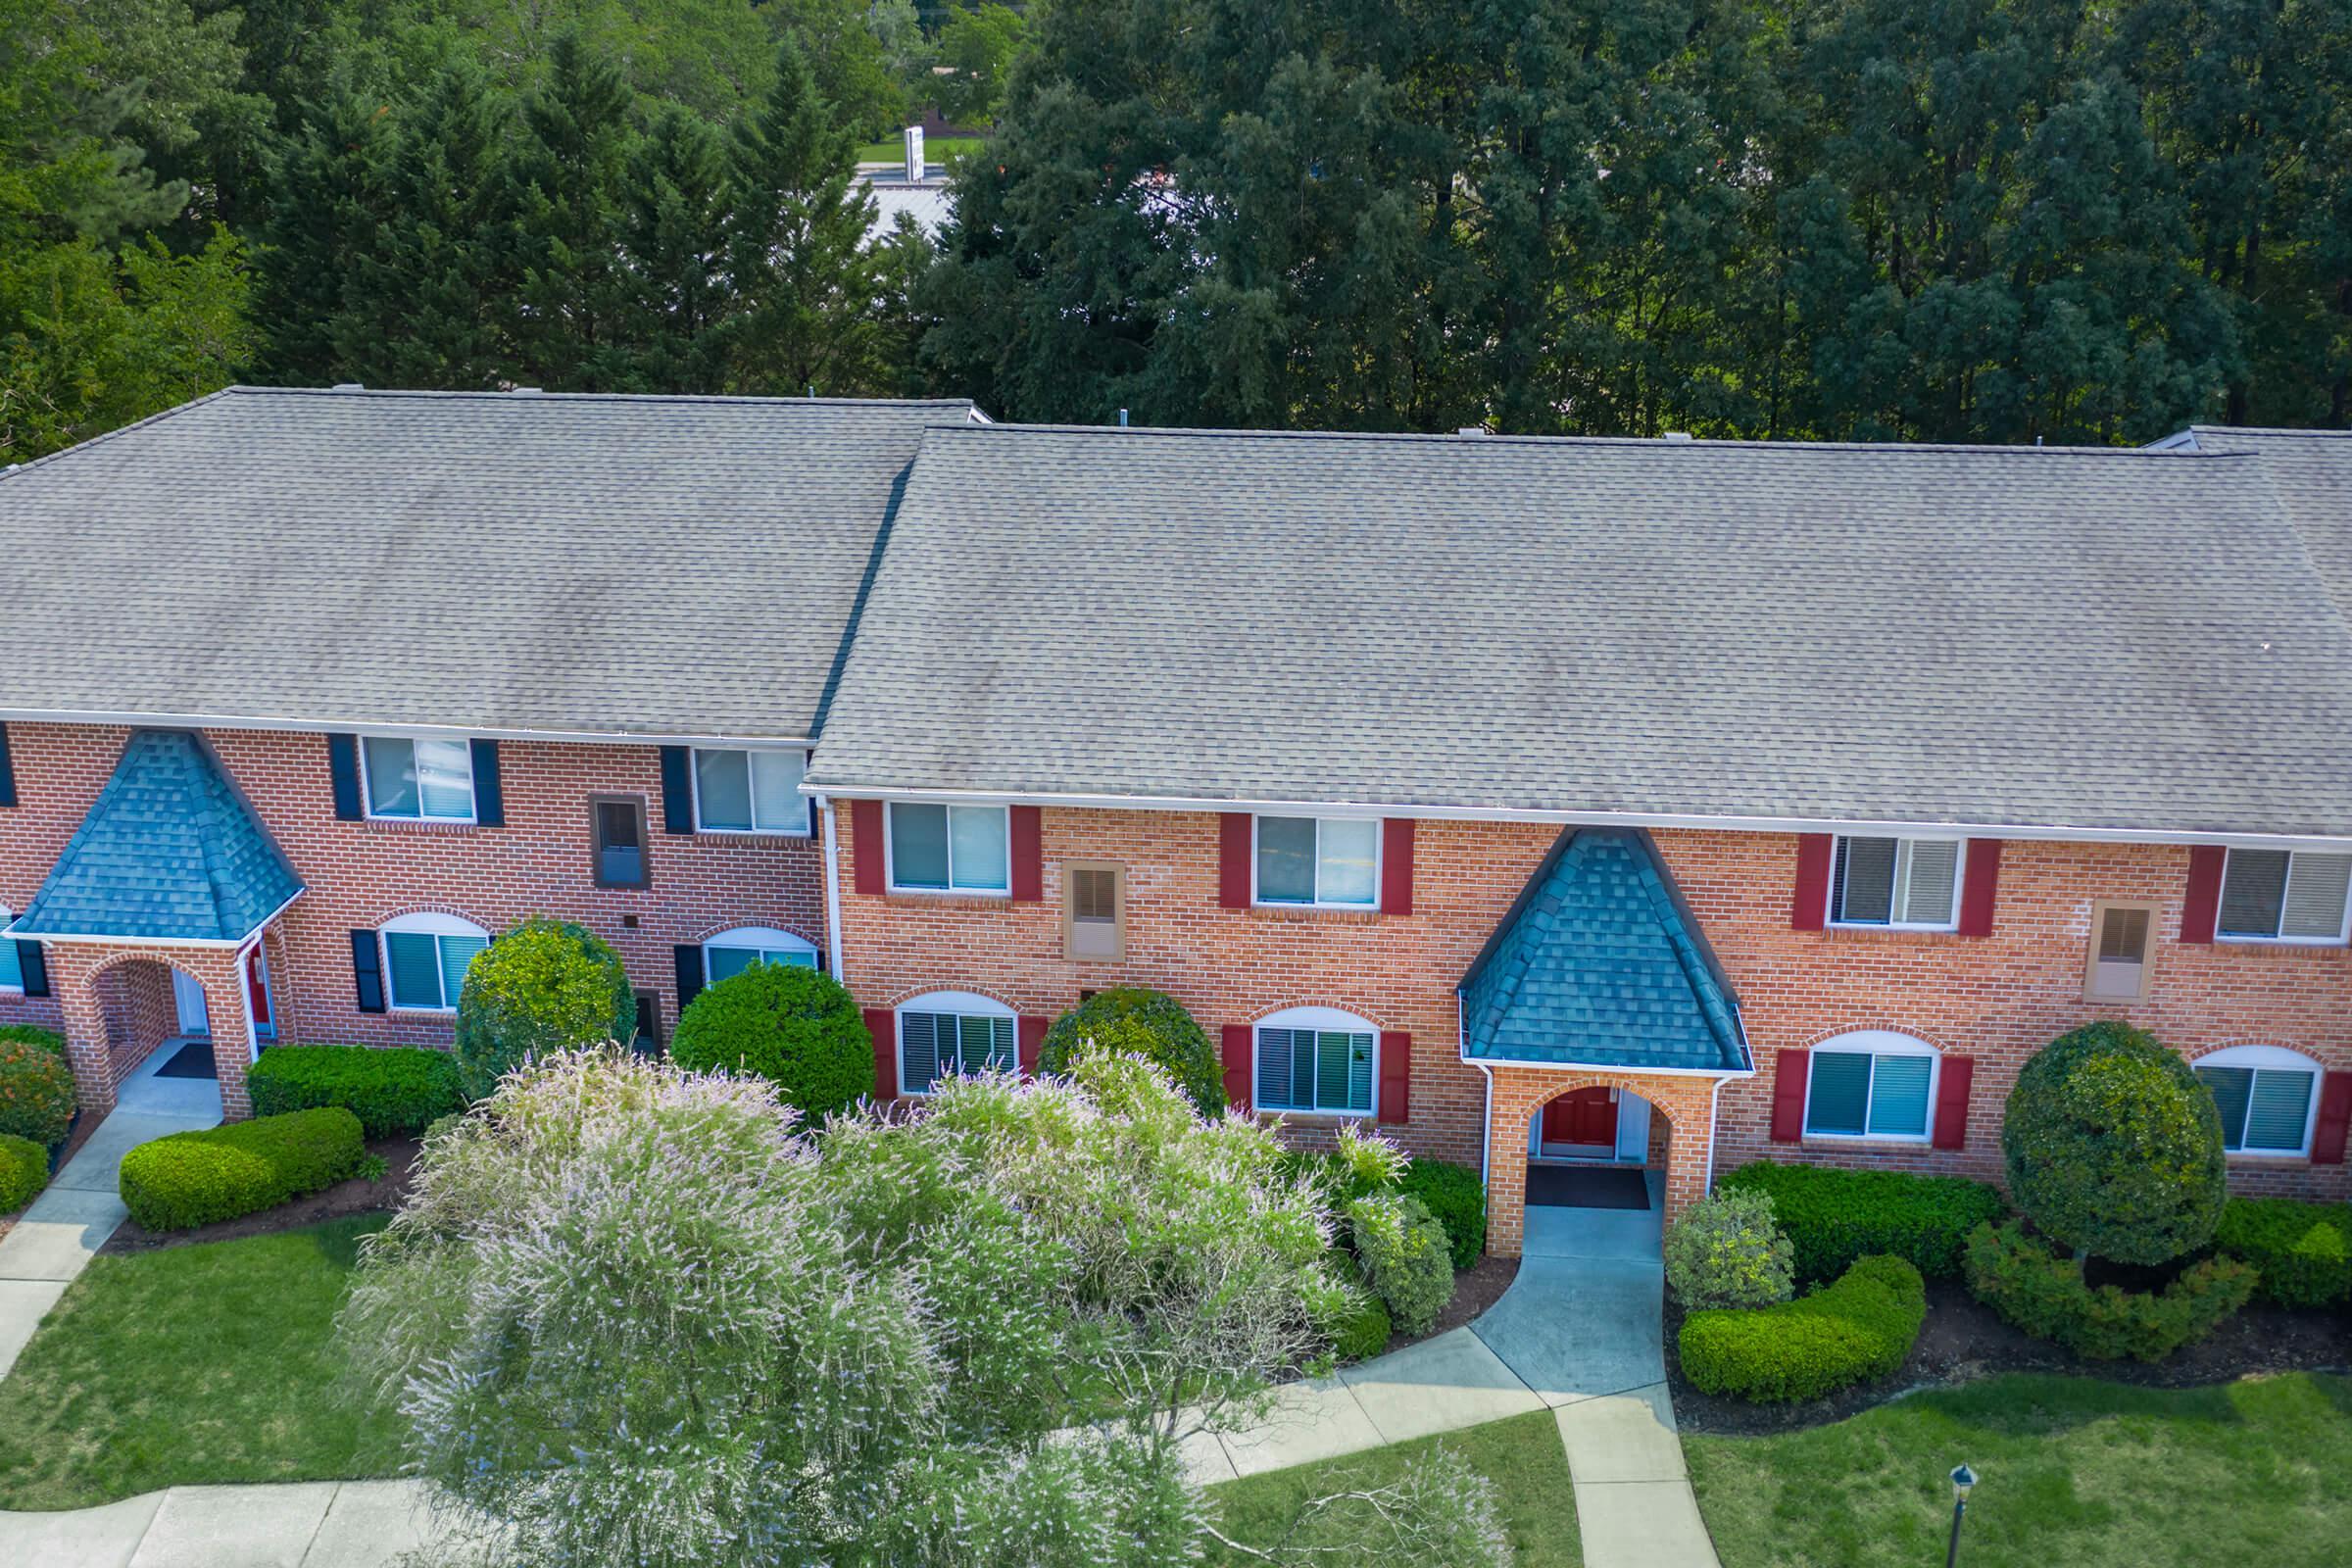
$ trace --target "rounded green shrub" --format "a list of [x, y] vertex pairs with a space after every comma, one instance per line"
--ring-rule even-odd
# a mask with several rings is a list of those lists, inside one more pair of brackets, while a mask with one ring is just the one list
[[2060, 1344], [2084, 1358], [2155, 1361], [2204, 1337], [2243, 1307], [2255, 1288], [2257, 1270], [2251, 1265], [2230, 1256], [2214, 1256], [2189, 1266], [2161, 1293], [2124, 1291], [2112, 1285], [2089, 1288], [2079, 1259], [2054, 1254], [2044, 1241], [2014, 1223], [1982, 1226], [1970, 1238], [1964, 1267], [1971, 1293], [2022, 1332]]
[[133, 1219], [151, 1232], [188, 1229], [256, 1212], [332, 1185], [360, 1172], [367, 1157], [361, 1124], [355, 1113], [341, 1107], [321, 1107], [171, 1136], [132, 1148], [120, 1162], [119, 1191]]
[[1396, 1328], [1413, 1337], [1429, 1333], [1453, 1295], [1454, 1279], [1446, 1234], [1419, 1199], [1398, 1195], [1377, 1195], [1355, 1200], [1347, 1210], [1352, 1247], [1368, 1286], [1386, 1305]]
[[1677, 1339], [1684, 1375], [1702, 1392], [1761, 1401], [1791, 1401], [1817, 1398], [1899, 1370], [1915, 1345], [1927, 1312], [1924, 1283], [1916, 1267], [1901, 1257], [1875, 1255], [1857, 1260], [1838, 1280], [1805, 1297], [1760, 1309], [1714, 1309], [1690, 1313]]
[[0, 1133], [0, 1213], [9, 1213], [23, 1208], [44, 1190], [49, 1180], [49, 1156], [46, 1148], [20, 1136]]
[[63, 1035], [57, 1031], [39, 1026], [24, 1024], [0, 1025], [0, 1041], [18, 1041], [40, 1047], [63, 1058], [66, 1054], [66, 1045]]
[[1354, 1362], [1368, 1359], [1385, 1351], [1393, 1334], [1393, 1324], [1389, 1311], [1377, 1296], [1366, 1294], [1357, 1310], [1342, 1321], [1333, 1331], [1335, 1357], [1342, 1362]]
[[668, 1048], [672, 1060], [689, 1069], [758, 1075], [775, 1085], [780, 1098], [814, 1121], [847, 1108], [875, 1091], [874, 1044], [854, 998], [836, 979], [809, 968], [759, 963], [703, 990], [681, 1015]]
[[386, 1048], [324, 1045], [320, 1046], [277, 1046], [266, 1049], [248, 1071], [247, 1085], [254, 1111], [259, 1117], [334, 1104], [353, 1110], [368, 1139], [419, 1134], [435, 1120], [466, 1108], [459, 1062], [451, 1053], [427, 1048]]
[[2352, 1204], [2298, 1201], [2288, 1199], [2231, 1199], [2228, 1200], [2214, 1239], [2219, 1251], [2250, 1263], [2258, 1272], [2257, 1296], [2287, 1307], [2325, 1307], [2352, 1298]]
[[1054, 1021], [1044, 1038], [1040, 1054], [1040, 1072], [1056, 1076], [1064, 1074], [1077, 1052], [1087, 1048], [1138, 1055], [1163, 1068], [1205, 1116], [1218, 1116], [1225, 1108], [1222, 1064], [1204, 1030], [1174, 998], [1147, 988], [1119, 987], [1103, 990]]
[[19, 1039], [0, 1039], [0, 1134], [13, 1134], [48, 1148], [64, 1141], [70, 1129], [75, 1108], [74, 1085], [66, 1059], [43, 1045]]
[[1663, 1234], [1663, 1257], [1666, 1279], [1677, 1299], [1690, 1309], [1767, 1306], [1789, 1299], [1793, 1290], [1792, 1248], [1775, 1221], [1773, 1200], [1753, 1188], [1721, 1191], [1689, 1206]]
[[1476, 1170], [1443, 1161], [1416, 1158], [1408, 1162], [1397, 1183], [1397, 1192], [1421, 1200], [1446, 1233], [1451, 1265], [1457, 1272], [1475, 1267], [1484, 1253], [1487, 1223], [1487, 1198], [1484, 1184]]
[[504, 1074], [522, 1061], [635, 1036], [636, 1003], [620, 958], [610, 946], [577, 924], [532, 916], [498, 936], [468, 966], [457, 1009], [456, 1048], [464, 1090], [471, 1100], [485, 1097]]
[[2002, 1136], [2008, 1185], [2018, 1207], [2042, 1234], [2061, 1247], [2127, 1263], [2159, 1264], [2203, 1246], [2212, 1239], [2226, 1200], [2226, 1170], [2221, 1126], [2213, 1096], [2180, 1057], [2135, 1027], [2104, 1020], [2061, 1036], [2027, 1061], [2008, 1099]]
[[2009, 1207], [1996, 1187], [1966, 1178], [1778, 1163], [1763, 1159], [1740, 1166], [1719, 1179], [1717, 1192], [1757, 1191], [1771, 1198], [1775, 1220], [1791, 1244], [1796, 1281], [1807, 1284], [1837, 1279], [1860, 1256], [1882, 1253], [1907, 1258], [1928, 1278], [1958, 1278], [1965, 1242], [1978, 1224], [2004, 1218]]

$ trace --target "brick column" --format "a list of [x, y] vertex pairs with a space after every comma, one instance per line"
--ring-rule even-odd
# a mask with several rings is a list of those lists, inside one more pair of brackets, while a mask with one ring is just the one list
[[101, 1117], [115, 1107], [116, 1098], [105, 1010], [94, 982], [97, 970], [103, 966], [101, 950], [83, 944], [46, 944], [46, 956], [53, 996], [61, 1014], [69, 1063], [74, 1078], [77, 1102], [83, 1111]]

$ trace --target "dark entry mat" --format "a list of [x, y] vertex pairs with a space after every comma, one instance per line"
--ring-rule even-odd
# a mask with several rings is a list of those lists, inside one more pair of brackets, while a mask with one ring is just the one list
[[1644, 1171], [1633, 1168], [1582, 1168], [1552, 1165], [1530, 1165], [1525, 1201], [1531, 1204], [1608, 1209], [1645, 1210], [1650, 1206]]
[[196, 1040], [187, 1043], [156, 1071], [158, 1077], [185, 1079], [213, 1079], [218, 1076], [210, 1041]]

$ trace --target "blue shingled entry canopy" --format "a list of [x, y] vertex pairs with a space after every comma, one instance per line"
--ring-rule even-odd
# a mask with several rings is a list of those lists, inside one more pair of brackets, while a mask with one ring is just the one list
[[117, 937], [163, 941], [239, 942], [253, 933], [304, 887], [290, 864], [197, 736], [183, 730], [138, 730], [131, 735], [118, 766], [11, 933], [18, 936]]
[[1646, 832], [1586, 828], [1564, 832], [1459, 985], [1467, 1053], [1471, 1058], [1557, 1065], [1743, 1073], [1752, 1070], [1737, 1012], [1737, 999]]

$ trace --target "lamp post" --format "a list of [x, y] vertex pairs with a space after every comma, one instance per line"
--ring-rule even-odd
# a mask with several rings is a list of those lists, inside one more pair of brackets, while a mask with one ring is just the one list
[[1955, 1568], [1962, 1525], [1968, 1498], [1977, 1479], [1973, 1471], [1963, 1463], [1950, 1472], [1954, 1499], [1951, 1528], [1945, 1568]]

